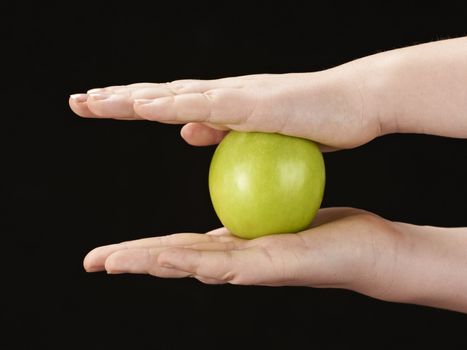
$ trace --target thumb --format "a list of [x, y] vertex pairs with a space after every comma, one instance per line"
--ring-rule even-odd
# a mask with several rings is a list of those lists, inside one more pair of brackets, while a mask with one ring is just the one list
[[225, 136], [228, 132], [228, 130], [220, 130], [208, 125], [192, 122], [194, 123], [189, 123], [183, 126], [181, 130], [181, 137], [189, 144], [195, 146], [204, 146], [215, 145], [219, 143]]

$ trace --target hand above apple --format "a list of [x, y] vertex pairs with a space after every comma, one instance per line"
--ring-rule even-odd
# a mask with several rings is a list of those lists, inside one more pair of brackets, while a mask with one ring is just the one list
[[[277, 133], [310, 139], [323, 145], [324, 149], [349, 148], [363, 144], [380, 135], [380, 131], [387, 128], [381, 126], [381, 120], [374, 115], [363, 113], [361, 102], [362, 91], [358, 86], [359, 77], [356, 70], [347, 70], [344, 75], [339, 72], [321, 72], [277, 75], [263, 74], [213, 80], [181, 80], [160, 84], [142, 83], [89, 90], [87, 94], [75, 94], [70, 97], [70, 106], [75, 113], [83, 117], [120, 119], [127, 120], [147, 120], [175, 124], [185, 124], [181, 131], [182, 136], [189, 144], [201, 146], [219, 143], [228, 130]], [[363, 123], [365, 129], [360, 128]]]
[[[94, 89], [85, 94], [72, 95], [69, 102], [73, 111], [82, 117], [150, 120], [165, 123], [185, 124], [180, 133], [189, 144], [200, 146], [218, 144], [230, 130], [249, 132], [275, 133], [309, 139], [317, 142], [322, 151], [356, 147], [384, 134], [395, 132], [425, 133], [451, 137], [467, 138], [467, 74], [467, 37], [430, 43], [376, 54], [322, 72], [273, 75], [257, 75], [211, 80], [183, 80], [162, 84], [145, 83]], [[270, 285], [294, 285], [351, 289], [379, 299], [420, 304], [467, 312], [467, 255], [467, 229], [420, 226], [388, 221], [371, 213], [351, 208], [330, 208], [319, 210], [310, 228], [295, 234], [277, 234], [246, 240], [233, 236], [224, 228], [205, 234], [186, 233], [151, 238], [96, 248], [86, 256], [84, 263], [87, 272], [106, 270], [110, 273], [145, 273], [161, 277], [180, 277], [193, 276], [206, 283], [224, 283]]]

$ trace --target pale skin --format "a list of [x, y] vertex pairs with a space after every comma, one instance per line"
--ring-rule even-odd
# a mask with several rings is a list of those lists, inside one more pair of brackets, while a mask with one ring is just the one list
[[[467, 139], [467, 37], [417, 45], [380, 53], [320, 72], [272, 75], [264, 74], [209, 80], [180, 80], [168, 83], [145, 83], [93, 89], [84, 94], [71, 95], [69, 102], [72, 110], [81, 117], [148, 120], [157, 122], [183, 124], [181, 135], [188, 144], [199, 146], [218, 144], [229, 130], [275, 132], [312, 139], [319, 142], [324, 151], [356, 147], [382, 135], [392, 133], [421, 133]], [[224, 227], [204, 234], [194, 233], [181, 233], [120, 243], [96, 248], [85, 257], [84, 266], [87, 272], [104, 271], [111, 273], [137, 273], [171, 278], [194, 277], [205, 283], [223, 283], [277, 286], [291, 285], [315, 287], [345, 288], [382, 300], [425, 305], [467, 313], [467, 228], [447, 228], [415, 225], [389, 221], [374, 214], [354, 208], [326, 208], [320, 210], [311, 227], [303, 232], [268, 236], [250, 240], [235, 238]]]

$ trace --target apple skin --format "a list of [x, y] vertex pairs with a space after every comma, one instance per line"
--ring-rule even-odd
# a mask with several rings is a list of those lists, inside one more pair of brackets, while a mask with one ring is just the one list
[[315, 142], [306, 139], [270, 133], [230, 131], [217, 147], [212, 158], [209, 173], [209, 190], [214, 209], [221, 222], [233, 234], [242, 238], [251, 239], [270, 234], [293, 233], [306, 229], [312, 221], [322, 202], [325, 184], [325, 168], [323, 156]]

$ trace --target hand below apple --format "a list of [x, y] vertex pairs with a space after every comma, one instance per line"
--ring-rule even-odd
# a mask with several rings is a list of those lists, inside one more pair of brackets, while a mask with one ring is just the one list
[[329, 208], [320, 210], [313, 223], [313, 228], [296, 234], [286, 234], [265, 236], [251, 240], [246, 240], [233, 236], [224, 227], [204, 234], [184, 233], [125, 242], [96, 248], [87, 255], [84, 262], [85, 269], [89, 272], [105, 270], [109, 273], [140, 273], [163, 277], [194, 277], [205, 283], [221, 283], [267, 285], [271, 286], [290, 285], [351, 288], [376, 296], [392, 295], [390, 289], [394, 271], [401, 268], [404, 260], [410, 258], [401, 251], [404, 246], [402, 236], [398, 226], [377, 216], [364, 211], [351, 208]]
[[[106, 271], [111, 274], [126, 273], [147, 274], [167, 278], [193, 277], [205, 283], [213, 284], [226, 283], [246, 285], [286, 286], [302, 286], [350, 289], [381, 300], [422, 304], [467, 312], [465, 296], [462, 289], [453, 288], [449, 282], [466, 276], [462, 266], [456, 265], [457, 259], [465, 259], [466, 234], [464, 229], [448, 229], [392, 222], [365, 211], [352, 208], [326, 208], [319, 211], [310, 229], [296, 234], [285, 234], [265, 236], [250, 240], [246, 240], [233, 236], [224, 227], [204, 234], [182, 233], [131, 241], [99, 247], [91, 251], [84, 260], [84, 266], [87, 272]], [[455, 259], [446, 259], [447, 254]]]

